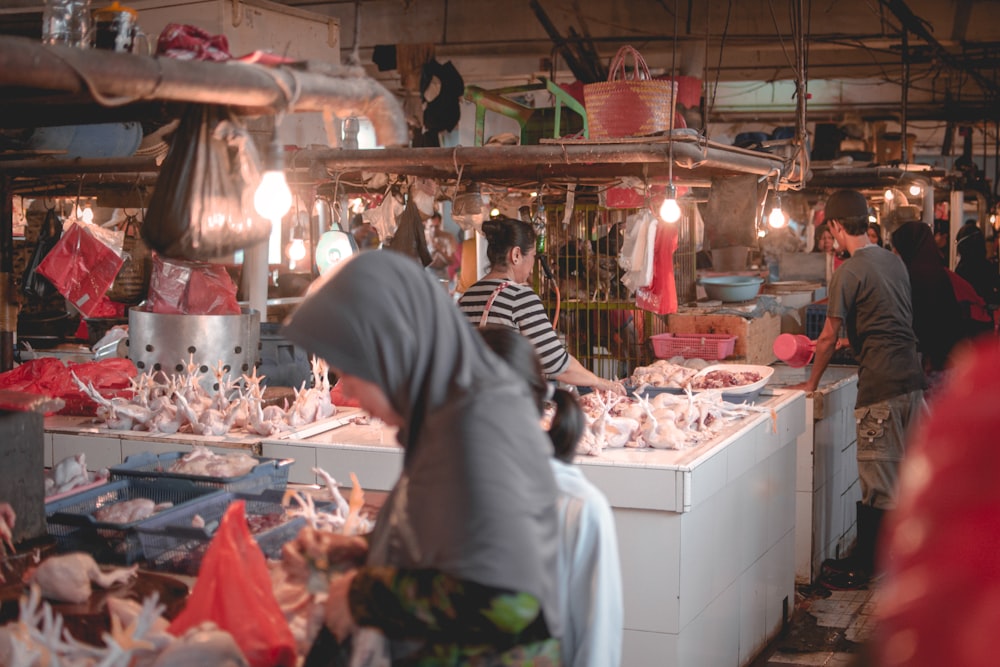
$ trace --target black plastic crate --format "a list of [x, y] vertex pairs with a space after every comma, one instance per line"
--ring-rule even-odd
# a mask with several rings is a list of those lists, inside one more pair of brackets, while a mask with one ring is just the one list
[[[255, 517], [266, 517], [272, 515], [285, 515], [285, 508], [281, 505], [282, 493], [275, 491], [269, 491], [259, 495], [225, 492], [200, 499], [181, 508], [166, 511], [145, 522], [137, 530], [147, 564], [151, 569], [196, 576], [208, 545], [215, 533], [222, 517], [232, 502], [244, 499], [247, 519], [252, 522]], [[294, 538], [307, 523], [303, 517], [287, 517], [284, 522], [252, 534], [267, 558], [278, 559], [283, 545]], [[191, 526], [196, 514], [206, 523], [203, 529]], [[318, 507], [333, 506], [329, 503], [319, 503]]]
[[808, 304], [805, 308], [805, 333], [811, 339], [817, 339], [822, 331], [827, 317], [827, 303], [816, 303]]
[[189, 452], [179, 452], [162, 453], [144, 452], [128, 456], [123, 463], [109, 469], [111, 479], [167, 479], [186, 480], [198, 485], [231, 492], [254, 494], [274, 489], [282, 491], [286, 488], [292, 459], [279, 459], [254, 456], [259, 462], [249, 473], [236, 477], [221, 477], [193, 475], [168, 471], [170, 466]]
[[[805, 309], [806, 320], [805, 332], [808, 337], [814, 340], [818, 338], [824, 328], [827, 315], [827, 301], [808, 304]], [[834, 352], [830, 360], [830, 364], [843, 365], [856, 365], [857, 361], [850, 347], [846, 347]], [[838, 337], [847, 337], [843, 325]]]
[[102, 522], [95, 519], [94, 513], [100, 509], [121, 502], [147, 497], [155, 503], [172, 502], [175, 506], [162, 512], [171, 511], [199, 498], [223, 493], [210, 487], [197, 485], [185, 480], [168, 479], [152, 480], [125, 479], [112, 482], [45, 504], [48, 533], [56, 538], [59, 549], [63, 551], [81, 550], [90, 553], [98, 562], [130, 564], [142, 559], [142, 547], [136, 530], [143, 522], [156, 518], [158, 514], [143, 520], [123, 524]]

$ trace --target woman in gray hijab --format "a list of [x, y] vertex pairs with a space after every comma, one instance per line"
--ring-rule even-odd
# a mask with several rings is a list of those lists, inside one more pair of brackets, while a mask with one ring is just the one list
[[556, 485], [548, 463], [550, 448], [523, 380], [489, 350], [442, 289], [413, 261], [397, 253], [374, 251], [358, 255], [324, 276], [283, 327], [284, 336], [327, 361], [341, 380], [345, 394], [352, 395], [374, 416], [399, 427], [397, 439], [404, 450], [403, 472], [380, 510], [364, 565], [331, 579], [325, 625], [342, 641], [354, 635], [353, 664], [377, 664], [358, 660], [365, 629], [376, 628], [386, 637], [392, 665], [559, 664], [559, 627], [556, 573], [557, 545]]

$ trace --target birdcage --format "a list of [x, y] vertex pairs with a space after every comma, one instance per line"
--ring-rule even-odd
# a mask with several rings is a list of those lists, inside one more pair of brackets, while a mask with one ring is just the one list
[[[624, 236], [626, 220], [635, 210], [607, 209], [598, 206], [596, 195], [589, 201], [578, 193], [569, 219], [564, 222], [565, 204], [553, 204], [546, 207], [546, 237], [544, 253], [553, 271], [554, 281], [539, 272], [535, 279], [536, 290], [542, 297], [557, 331], [564, 340], [569, 352], [597, 375], [607, 378], [627, 377], [636, 366], [649, 364], [655, 359], [649, 337], [666, 331], [665, 317], [639, 309], [620, 280], [622, 272], [618, 264], [618, 255]], [[681, 302], [694, 299], [695, 273], [695, 248], [690, 226], [685, 224], [680, 230], [679, 245], [675, 257], [675, 277]]]

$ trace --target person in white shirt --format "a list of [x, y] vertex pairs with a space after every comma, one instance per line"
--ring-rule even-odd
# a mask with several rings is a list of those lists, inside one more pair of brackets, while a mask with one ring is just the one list
[[550, 463], [558, 486], [559, 546], [558, 570], [560, 579], [558, 586], [563, 627], [561, 642], [564, 667], [618, 667], [621, 662], [623, 630], [623, 607], [620, 563], [612, 509], [603, 493], [587, 480], [578, 466], [572, 464], [577, 445], [585, 427], [585, 417], [574, 394], [562, 389], [555, 389], [546, 381], [537, 355], [529, 340], [514, 330], [500, 325], [486, 325], [480, 332], [490, 348], [526, 380], [541, 414], [548, 416], [548, 403], [554, 408], [549, 419], [548, 433], [554, 447], [554, 456]]

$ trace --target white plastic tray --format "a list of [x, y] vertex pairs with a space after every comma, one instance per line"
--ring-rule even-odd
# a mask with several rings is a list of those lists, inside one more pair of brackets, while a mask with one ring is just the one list
[[692, 391], [697, 393], [702, 391], [721, 390], [725, 396], [738, 396], [758, 393], [767, 384], [774, 372], [774, 368], [770, 366], [742, 364], [714, 364], [705, 367], [693, 376], [689, 382], [693, 384], [700, 378], [714, 371], [743, 372], [755, 372], [761, 375], [761, 380], [750, 384], [713, 389], [699, 389], [692, 387]]

